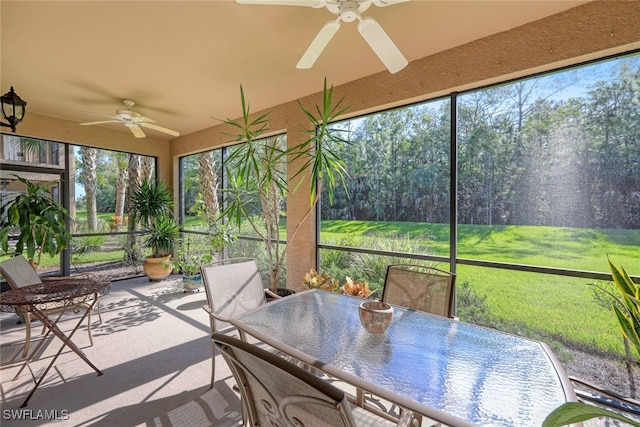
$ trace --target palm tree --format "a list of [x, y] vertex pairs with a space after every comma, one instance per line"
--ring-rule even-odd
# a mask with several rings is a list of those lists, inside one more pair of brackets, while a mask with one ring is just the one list
[[219, 217], [219, 204], [217, 192], [219, 183], [217, 178], [215, 157], [213, 151], [199, 153], [198, 158], [200, 184], [200, 188], [204, 203], [204, 212], [206, 221], [209, 226], [215, 224]]
[[[131, 265], [137, 265], [141, 263], [142, 259], [142, 254], [140, 246], [137, 242], [136, 236], [131, 232], [135, 231], [135, 221], [129, 218], [127, 229], [128, 233], [125, 245], [125, 262]], [[128, 181], [127, 192], [127, 199], [134, 189], [141, 181], [141, 155], [129, 154], [127, 170]]]
[[84, 184], [87, 210], [87, 231], [94, 231], [98, 229], [97, 214], [96, 192], [97, 184], [97, 175], [96, 171], [97, 159], [97, 149], [83, 146], [79, 150], [82, 161], [82, 166], [80, 174], [80, 182]]
[[128, 159], [125, 153], [119, 152], [115, 154], [114, 158], [117, 163], [117, 168], [118, 172], [116, 184], [116, 189], [115, 210], [114, 215], [121, 220], [116, 223], [116, 231], [121, 231], [124, 216], [126, 200], [126, 196], [128, 177]]

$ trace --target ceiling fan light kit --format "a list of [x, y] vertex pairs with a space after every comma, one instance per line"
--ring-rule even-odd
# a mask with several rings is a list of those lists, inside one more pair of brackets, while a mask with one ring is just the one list
[[129, 129], [136, 138], [144, 138], [146, 136], [141, 127], [152, 129], [175, 137], [179, 136], [178, 132], [170, 129], [155, 125], [155, 121], [137, 112], [132, 110], [132, 108], [136, 103], [127, 99], [121, 100], [126, 107], [126, 109], [117, 109], [115, 116], [108, 116], [112, 120], [108, 120], [80, 123], [80, 125], [94, 125], [112, 123], [122, 123]]
[[316, 8], [326, 7], [328, 11], [339, 16], [336, 20], [326, 23], [313, 40], [299, 61], [296, 67], [302, 69], [311, 68], [322, 52], [339, 29], [341, 21], [349, 23], [358, 20], [358, 31], [390, 72], [395, 73], [401, 70], [408, 64], [407, 60], [378, 22], [372, 17], [362, 17], [362, 13], [368, 9], [372, 4], [382, 7], [404, 2], [409, 0], [284, 0], [235, 0], [240, 4], [282, 5], [311, 7]]

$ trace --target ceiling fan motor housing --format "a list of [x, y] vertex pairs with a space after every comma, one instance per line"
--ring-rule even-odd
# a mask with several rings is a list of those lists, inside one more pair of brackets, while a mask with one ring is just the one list
[[358, 5], [357, 1], [344, 1], [340, 7], [340, 14], [342, 21], [347, 22], [353, 22], [357, 19], [358, 13]]
[[141, 115], [142, 114], [126, 109], [121, 109], [117, 110], [116, 115], [124, 119], [130, 119], [136, 117], [140, 117]]
[[355, 21], [361, 13], [368, 9], [371, 4], [371, 0], [339, 0], [334, 3], [327, 3], [326, 6], [329, 11], [339, 16], [341, 21], [349, 23]]

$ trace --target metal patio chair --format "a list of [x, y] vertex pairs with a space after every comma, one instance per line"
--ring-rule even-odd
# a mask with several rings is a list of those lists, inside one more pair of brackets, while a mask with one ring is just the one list
[[[237, 331], [241, 340], [246, 341], [246, 337], [243, 331], [237, 330], [228, 320], [266, 303], [266, 295], [275, 298], [279, 298], [279, 296], [264, 288], [257, 265], [256, 260], [252, 258], [232, 258], [213, 262], [201, 267], [202, 278], [207, 300], [207, 304], [203, 308], [209, 315], [211, 334]], [[212, 340], [212, 359], [211, 388], [214, 388], [215, 368], [215, 346]]]
[[[91, 279], [95, 280], [97, 277], [91, 274], [86, 274], [70, 277], [61, 277], [41, 278], [22, 254], [16, 254], [11, 257], [0, 262], [0, 273], [12, 289], [18, 289], [25, 286], [39, 284], [44, 284], [59, 281], [76, 281], [80, 282]], [[56, 323], [66, 311], [72, 311], [76, 313], [82, 310], [87, 310], [91, 307], [86, 303], [82, 301], [75, 304], [61, 306], [54, 303], [44, 304], [40, 307], [41, 311], [48, 317], [57, 314]], [[30, 346], [31, 336], [31, 323], [35, 318], [32, 314], [26, 311], [16, 312], [24, 322], [26, 330], [26, 337], [22, 357], [26, 357]], [[93, 345], [91, 329], [91, 310], [88, 311], [87, 318], [87, 325], [90, 344]], [[102, 319], [100, 314], [98, 301], [96, 304], [96, 308], [100, 322], [102, 324]]]
[[212, 337], [214, 343], [223, 356], [233, 374], [241, 393], [241, 398], [248, 425], [255, 426], [324, 426], [328, 427], [351, 426], [412, 426], [413, 415], [412, 411], [402, 411], [402, 415], [398, 422], [391, 421], [351, 404], [344, 392], [302, 368], [284, 359], [251, 344], [226, 335], [214, 333]]
[[455, 274], [431, 267], [405, 264], [388, 265], [382, 297], [383, 302], [447, 317], [454, 317]]

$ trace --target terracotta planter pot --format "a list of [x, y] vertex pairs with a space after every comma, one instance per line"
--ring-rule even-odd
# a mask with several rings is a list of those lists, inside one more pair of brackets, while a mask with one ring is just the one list
[[173, 266], [171, 260], [170, 262], [171, 255], [167, 255], [167, 256], [155, 258], [151, 257], [146, 257], [146, 261], [143, 265], [143, 269], [145, 273], [149, 278], [149, 280], [162, 280], [168, 276], [172, 272]]

